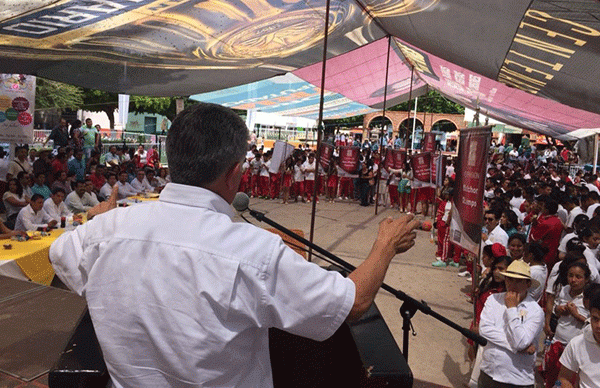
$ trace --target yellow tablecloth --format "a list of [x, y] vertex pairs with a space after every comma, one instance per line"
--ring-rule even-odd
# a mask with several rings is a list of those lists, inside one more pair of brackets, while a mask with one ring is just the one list
[[63, 229], [52, 230], [50, 236], [45, 236], [38, 240], [29, 239], [31, 240], [21, 242], [12, 240], [0, 240], [1, 244], [12, 244], [12, 249], [8, 250], [0, 247], [0, 260], [14, 260], [28, 278], [33, 281], [45, 285], [50, 285], [55, 273], [49, 261], [49, 249], [51, 245], [64, 231]]
[[153, 195], [149, 197], [141, 196], [134, 196], [126, 197], [130, 200], [135, 201], [135, 200], [143, 202], [146, 201], [158, 201], [158, 199], [159, 197], [157, 193], [155, 196]]

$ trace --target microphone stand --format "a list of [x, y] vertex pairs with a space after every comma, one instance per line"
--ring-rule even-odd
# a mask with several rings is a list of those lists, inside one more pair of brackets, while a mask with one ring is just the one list
[[[411, 319], [418, 310], [435, 318], [450, 327], [458, 331], [464, 336], [483, 346], [487, 345], [487, 340], [467, 329], [460, 326], [454, 322], [434, 311], [423, 301], [420, 302], [402, 292], [384, 283], [380, 287], [392, 294], [398, 299], [403, 301], [400, 311], [403, 321], [403, 355], [408, 361], [409, 339], [409, 334], [412, 327]], [[278, 230], [295, 239], [317, 252], [327, 257], [349, 271], [354, 271], [356, 267], [326, 250], [311, 242], [265, 216], [265, 214], [248, 208], [250, 215], [260, 222], [264, 222]], [[416, 334], [413, 328], [413, 335], [417, 335]]]

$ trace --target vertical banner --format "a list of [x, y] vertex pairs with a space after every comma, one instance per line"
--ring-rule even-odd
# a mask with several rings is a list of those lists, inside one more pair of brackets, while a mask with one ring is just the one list
[[33, 143], [33, 113], [35, 109], [35, 100], [36, 80], [35, 76], [20, 74], [1, 74], [0, 97], [0, 142], [17, 143]]
[[385, 149], [385, 153], [384, 166], [387, 169], [394, 169], [394, 156], [393, 149], [389, 147]]
[[273, 147], [273, 152], [270, 165], [269, 172], [274, 174], [278, 173], [282, 163], [284, 163], [287, 158], [292, 154], [294, 150], [294, 146], [286, 142], [277, 140]]
[[320, 163], [322, 167], [325, 171], [328, 171], [331, 160], [333, 155], [333, 151], [334, 149], [333, 145], [328, 143], [322, 142], [321, 145], [320, 159]]
[[450, 240], [456, 244], [473, 253], [478, 255], [481, 238], [483, 207], [483, 198], [488, 157], [488, 152], [491, 140], [491, 126], [477, 127], [460, 131], [460, 138], [458, 156], [458, 162], [455, 170], [456, 174], [455, 189], [452, 201], [452, 216], [450, 228]]
[[421, 150], [423, 151], [421, 152], [434, 152], [436, 148], [436, 143], [435, 138], [436, 134], [431, 132], [424, 132], [423, 135], [422, 146]]
[[422, 152], [424, 153], [419, 153], [412, 156], [411, 159], [414, 180], [418, 181], [416, 187], [418, 187], [422, 184], [427, 184], [431, 183], [431, 164], [432, 160], [431, 153], [427, 152]]
[[407, 152], [406, 149], [394, 149], [393, 152], [394, 165], [394, 169], [404, 169], [407, 156]]
[[340, 167], [348, 173], [352, 174], [356, 172], [358, 168], [358, 164], [360, 152], [360, 147], [348, 146], [341, 146], [340, 149]]

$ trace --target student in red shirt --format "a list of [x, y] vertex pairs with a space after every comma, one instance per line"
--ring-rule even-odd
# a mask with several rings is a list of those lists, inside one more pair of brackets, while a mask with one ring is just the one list
[[532, 228], [530, 232], [529, 241], [537, 241], [543, 246], [547, 247], [549, 251], [543, 259], [548, 268], [552, 268], [557, 260], [558, 248], [562, 232], [564, 228], [563, 224], [556, 214], [558, 207], [558, 203], [548, 196], [541, 196], [536, 199], [540, 207], [540, 215], [531, 219]]

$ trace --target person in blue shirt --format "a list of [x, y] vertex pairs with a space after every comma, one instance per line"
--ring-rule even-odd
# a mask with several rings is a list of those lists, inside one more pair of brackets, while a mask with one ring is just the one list
[[80, 181], [85, 181], [85, 175], [86, 165], [83, 159], [83, 152], [81, 149], [77, 149], [74, 154], [74, 158], [68, 162], [68, 171], [74, 173], [77, 181], [82, 180]]
[[50, 189], [45, 183], [46, 176], [42, 173], [38, 173], [40, 174], [37, 174], [35, 179], [35, 183], [31, 188], [32, 193], [35, 194], [39, 194], [43, 196], [44, 200], [48, 199], [52, 194], [52, 193]]

